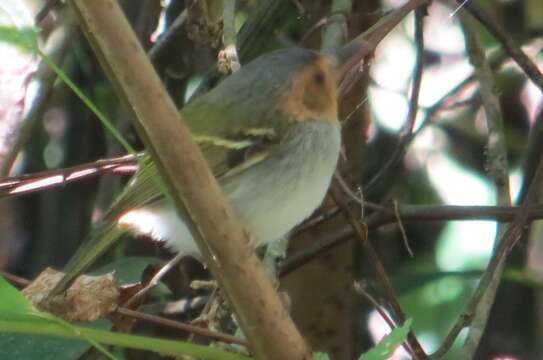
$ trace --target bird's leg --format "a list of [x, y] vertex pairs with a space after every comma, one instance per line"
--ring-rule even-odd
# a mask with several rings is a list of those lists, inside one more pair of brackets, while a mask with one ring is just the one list
[[275, 283], [276, 290], [279, 286], [279, 283], [277, 279], [277, 275], [278, 263], [283, 260], [286, 256], [286, 252], [288, 248], [289, 240], [287, 235], [282, 238], [272, 242], [267, 246], [263, 261], [264, 266], [269, 275], [271, 276]]

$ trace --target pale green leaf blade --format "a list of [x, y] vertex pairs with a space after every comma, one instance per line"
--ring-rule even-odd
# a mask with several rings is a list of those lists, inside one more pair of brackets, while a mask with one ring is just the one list
[[329, 354], [325, 353], [318, 352], [314, 354], [314, 360], [330, 360]]
[[24, 27], [20, 28], [13, 26], [0, 25], [0, 42], [4, 42], [16, 47], [23, 51], [35, 53], [38, 48], [38, 36], [41, 29], [34, 27]]
[[412, 319], [407, 319], [403, 326], [398, 327], [392, 330], [391, 333], [386, 336], [374, 347], [364, 354], [359, 357], [359, 360], [385, 360], [391, 357], [398, 346], [400, 346], [406, 339], [411, 327]]
[[0, 301], [0, 317], [7, 314], [17, 315], [18, 314], [27, 314], [33, 311], [33, 307], [29, 301], [16, 289], [10, 284], [2, 277], [0, 277], [0, 294], [2, 301]]

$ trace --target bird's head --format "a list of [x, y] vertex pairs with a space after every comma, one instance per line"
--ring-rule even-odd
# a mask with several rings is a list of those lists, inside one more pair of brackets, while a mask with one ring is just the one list
[[314, 51], [300, 48], [289, 48], [274, 51], [261, 56], [245, 65], [238, 71], [227, 78], [207, 95], [210, 102], [221, 103], [224, 107], [224, 113], [235, 113], [245, 116], [249, 115], [254, 117], [256, 122], [260, 122], [265, 118], [274, 121], [279, 118], [286, 118], [289, 122], [312, 121], [337, 121], [337, 83], [336, 78], [337, 68], [335, 59], [331, 56], [318, 53]]
[[[309, 121], [315, 121], [336, 123], [338, 115], [337, 97], [339, 76], [344, 73], [345, 66], [354, 59], [361, 44], [352, 42], [346, 45], [325, 53], [301, 48], [289, 48], [277, 50], [260, 56], [243, 66], [236, 72], [228, 77], [208, 93], [196, 100], [185, 109], [188, 118], [198, 118], [198, 121], [193, 122], [191, 128], [195, 133], [207, 133], [211, 128], [215, 133], [232, 132], [246, 128], [270, 128], [280, 132], [292, 124]], [[210, 116], [200, 116], [212, 112], [216, 115]], [[217, 122], [217, 117], [223, 118], [224, 121]]]

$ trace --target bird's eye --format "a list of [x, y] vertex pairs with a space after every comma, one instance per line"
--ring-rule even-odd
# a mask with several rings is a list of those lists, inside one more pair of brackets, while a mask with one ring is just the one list
[[322, 71], [316, 71], [313, 75], [313, 79], [315, 82], [315, 83], [320, 85], [324, 84], [325, 78], [325, 76]]

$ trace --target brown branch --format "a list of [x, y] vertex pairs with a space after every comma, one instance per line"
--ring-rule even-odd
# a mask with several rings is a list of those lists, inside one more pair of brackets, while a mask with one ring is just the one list
[[518, 45], [517, 41], [513, 40], [511, 36], [497, 23], [495, 19], [488, 15], [479, 5], [477, 1], [467, 1], [464, 5], [464, 0], [455, 0], [459, 3], [476, 19], [495, 37], [497, 41], [501, 43], [504, 49], [541, 91], [543, 93], [543, 75], [534, 63], [522, 50]]
[[[506, 222], [512, 222], [520, 207], [510, 206], [467, 206], [445, 205], [399, 205], [399, 213], [403, 222], [421, 222], [471, 220], [484, 220]], [[366, 220], [369, 229], [375, 229], [385, 225], [391, 224], [396, 221], [393, 209], [390, 207], [381, 212], [372, 214]], [[528, 209], [528, 220], [532, 221], [543, 218], [543, 205], [539, 205]]]
[[[475, 21], [468, 15], [462, 12], [461, 19], [464, 30], [469, 59], [474, 68], [478, 82], [488, 130], [488, 136], [486, 157], [487, 163], [486, 169], [496, 188], [498, 205], [511, 205], [511, 199], [508, 172], [508, 165], [503, 122], [499, 99], [496, 93], [496, 86], [493, 73], [487, 61], [484, 51], [476, 34]], [[476, 352], [486, 326], [501, 278], [505, 263], [505, 257], [495, 271], [485, 293], [477, 307], [469, 331], [468, 336], [461, 352], [461, 358], [472, 358]], [[496, 243], [504, 233], [502, 228], [496, 236]]]
[[120, 94], [135, 112], [138, 119], [136, 128], [158, 169], [179, 215], [187, 219], [204, 259], [227, 296], [256, 357], [263, 359], [311, 359], [312, 353], [294, 325], [268, 277], [253, 250], [249, 235], [234, 215], [200, 150], [192, 138], [174, 104], [170, 99], [116, 1], [112, 0], [70, 0], [71, 4], [90, 42]]
[[13, 274], [0, 270], [0, 276], [3, 277], [13, 284], [19, 287], [25, 287], [31, 283], [31, 281]]
[[[366, 289], [365, 285], [357, 281], [354, 284], [354, 288], [355, 292], [365, 298], [373, 305], [384, 321], [388, 324], [391, 329], [395, 329], [396, 325], [392, 319], [391, 319], [383, 305], [378, 302]], [[410, 352], [410, 348], [406, 348], [406, 352]]]
[[[467, 206], [413, 205], [402, 205], [398, 207], [398, 211], [403, 223], [412, 222], [455, 221], [466, 220], [484, 220], [506, 222], [510, 222], [514, 220], [515, 216], [519, 211], [519, 207], [505, 206]], [[334, 233], [326, 235], [309, 247], [288, 257], [281, 265], [279, 272], [280, 276], [286, 276], [291, 272], [334, 247], [343, 243], [352, 238], [354, 232], [351, 226], [347, 224]], [[368, 216], [365, 220], [369, 230], [373, 230], [396, 222], [397, 218], [393, 208], [390, 207], [386, 209]], [[543, 219], [543, 206], [530, 207], [527, 212], [528, 221]], [[333, 211], [334, 215], [338, 212]]]
[[[387, 324], [391, 330], [396, 328], [396, 324], [394, 322], [390, 317], [387, 312], [385, 308], [366, 290], [364, 285], [358, 282], [355, 282], [354, 287], [355, 292], [360, 295], [367, 299], [374, 307], [381, 317]], [[404, 342], [402, 345], [407, 353], [412, 354], [411, 348]]]
[[470, 324], [474, 317], [474, 313], [463, 313], [459, 315], [459, 316], [449, 333], [448, 333], [439, 349], [429, 356], [433, 360], [441, 360], [447, 353], [450, 349], [454, 343], [458, 335], [464, 328]]
[[121, 315], [167, 327], [184, 331], [218, 341], [226, 343], [247, 346], [247, 342], [245, 340], [226, 334], [214, 331], [212, 331], [202, 327], [188, 324], [162, 317], [137, 311], [135, 311], [125, 307], [119, 307], [115, 312]]

